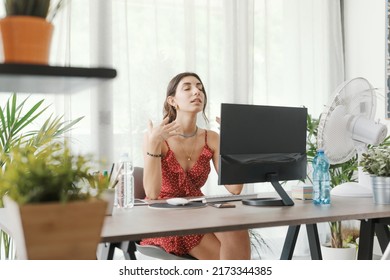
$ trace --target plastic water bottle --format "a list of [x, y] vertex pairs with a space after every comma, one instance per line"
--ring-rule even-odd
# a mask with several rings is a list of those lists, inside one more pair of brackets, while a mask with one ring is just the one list
[[313, 160], [313, 203], [318, 204], [325, 205], [330, 204], [331, 200], [330, 199], [330, 178], [329, 167], [330, 165], [328, 159], [324, 153], [323, 149], [318, 149], [316, 155]]
[[134, 183], [133, 172], [134, 170], [132, 162], [129, 157], [127, 153], [123, 153], [121, 157], [118, 164], [118, 182], [116, 186], [116, 201], [115, 205], [119, 208], [130, 208], [134, 206]]

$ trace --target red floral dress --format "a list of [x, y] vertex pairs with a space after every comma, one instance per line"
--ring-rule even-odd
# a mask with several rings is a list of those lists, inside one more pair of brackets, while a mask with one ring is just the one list
[[[200, 189], [203, 187], [207, 180], [210, 170], [210, 161], [212, 158], [214, 152], [207, 146], [207, 130], [205, 136], [205, 144], [199, 157], [191, 169], [185, 171], [178, 162], [173, 152], [170, 148], [167, 142], [168, 150], [164, 158], [161, 160], [162, 164], [162, 185], [159, 199], [164, 199], [174, 197], [203, 196], [203, 194]], [[178, 255], [186, 255], [190, 250], [198, 245], [204, 235], [188, 235], [186, 236], [173, 236], [157, 238], [149, 238], [141, 241], [141, 245], [154, 245], [162, 247], [166, 252]]]

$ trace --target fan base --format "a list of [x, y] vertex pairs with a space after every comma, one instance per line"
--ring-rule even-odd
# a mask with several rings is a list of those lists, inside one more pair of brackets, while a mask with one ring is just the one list
[[371, 197], [373, 196], [372, 191], [371, 189], [360, 184], [352, 182], [348, 182], [339, 185], [333, 188], [330, 193], [335, 196], [354, 197]]

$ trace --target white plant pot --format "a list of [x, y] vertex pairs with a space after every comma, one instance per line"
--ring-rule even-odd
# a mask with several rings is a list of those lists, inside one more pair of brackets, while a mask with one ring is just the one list
[[321, 249], [322, 255], [323, 260], [354, 260], [356, 259], [357, 251], [356, 245], [352, 244], [348, 244], [348, 248], [332, 248], [328, 242], [327, 244], [321, 245]]

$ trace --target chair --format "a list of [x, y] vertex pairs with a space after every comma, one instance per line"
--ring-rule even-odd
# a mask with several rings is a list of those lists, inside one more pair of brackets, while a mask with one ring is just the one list
[[[184, 260], [195, 259], [191, 256], [179, 256], [172, 254], [167, 253], [165, 250], [160, 247], [156, 246], [146, 245], [141, 245], [139, 240], [137, 241], [128, 241], [117, 243], [110, 243], [106, 244], [105, 251], [105, 259], [113, 259], [115, 248], [119, 248], [123, 253], [125, 259], [130, 260], [136, 260], [136, 252], [140, 253], [145, 256], [165, 260]], [[135, 199], [144, 199], [146, 196], [143, 185], [143, 167], [134, 167], [134, 173], [133, 171], [134, 181], [134, 195]], [[136, 206], [139, 207], [147, 207], [145, 206]]]

